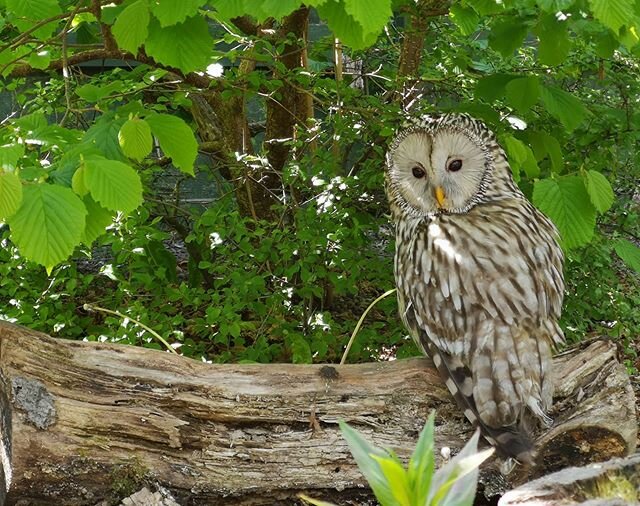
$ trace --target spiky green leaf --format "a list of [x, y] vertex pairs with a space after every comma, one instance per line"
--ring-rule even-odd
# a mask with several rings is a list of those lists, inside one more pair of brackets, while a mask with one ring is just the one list
[[151, 130], [147, 122], [138, 118], [132, 118], [124, 123], [119, 131], [118, 138], [121, 149], [125, 155], [137, 161], [140, 161], [151, 153], [153, 138], [152, 140]]
[[124, 163], [99, 157], [89, 157], [84, 160], [83, 166], [84, 170], [83, 174], [84, 184], [89, 191], [93, 199], [109, 210], [129, 213], [138, 207], [142, 202], [142, 186], [140, 178], [134, 169]]
[[4, 172], [0, 169], [0, 221], [2, 221], [13, 215], [18, 209], [22, 200], [22, 185], [19, 177], [14, 172]]
[[135, 54], [140, 46], [144, 43], [148, 35], [150, 17], [147, 0], [136, 0], [124, 9], [117, 17], [112, 29], [113, 34], [120, 48]]

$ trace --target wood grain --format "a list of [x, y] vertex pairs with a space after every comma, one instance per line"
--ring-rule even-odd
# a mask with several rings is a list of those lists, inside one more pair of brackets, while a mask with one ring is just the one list
[[[0, 429], [12, 472], [7, 504], [91, 504], [124, 497], [144, 486], [168, 488], [180, 504], [291, 504], [298, 491], [337, 501], [362, 496], [364, 483], [337, 428], [337, 420], [345, 420], [378, 445], [392, 448], [403, 458], [409, 454], [430, 411], [436, 409], [436, 446], [457, 452], [472, 433], [472, 427], [462, 418], [428, 358], [355, 365], [211, 365], [157, 351], [123, 346], [60, 340], [0, 321]], [[505, 478], [496, 473], [498, 462], [484, 469], [481, 487], [487, 495], [496, 494], [537, 474], [562, 467], [626, 455], [634, 450], [637, 429], [633, 392], [623, 366], [617, 362], [615, 344], [597, 340], [555, 359], [558, 395], [555, 427], [539, 439], [540, 465], [536, 470], [518, 469]]]

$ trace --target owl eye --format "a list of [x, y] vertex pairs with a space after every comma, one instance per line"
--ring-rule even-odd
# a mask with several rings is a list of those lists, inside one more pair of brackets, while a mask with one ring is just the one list
[[419, 179], [424, 177], [426, 173], [424, 169], [422, 167], [418, 166], [414, 166], [412, 169], [412, 172], [413, 176]]
[[459, 171], [462, 167], [463, 164], [461, 159], [455, 159], [448, 163], [447, 170], [451, 172], [455, 172]]

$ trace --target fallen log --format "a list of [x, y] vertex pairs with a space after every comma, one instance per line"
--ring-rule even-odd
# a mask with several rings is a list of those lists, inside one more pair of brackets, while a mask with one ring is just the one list
[[[449, 447], [454, 455], [474, 431], [455, 406], [428, 358], [355, 365], [212, 365], [153, 350], [123, 346], [60, 340], [0, 321], [0, 427], [4, 472], [9, 488], [7, 504], [90, 504], [121, 499], [144, 487], [168, 489], [179, 504], [288, 505], [299, 491], [345, 505], [345, 500], [367, 496], [364, 483], [337, 428], [338, 419], [346, 420], [377, 445], [394, 449], [401, 456], [408, 456], [430, 411], [436, 409], [436, 448]], [[539, 438], [539, 464], [534, 471], [520, 469], [504, 478], [496, 470], [499, 463], [486, 467], [480, 484], [486, 495], [496, 495], [527, 479], [562, 467], [627, 455], [635, 449], [637, 427], [633, 394], [626, 371], [616, 360], [616, 347], [612, 342], [596, 341], [564, 353], [555, 359], [557, 399], [554, 427]]]
[[498, 506], [627, 506], [634, 504], [640, 504], [640, 453], [626, 458], [618, 458], [605, 462], [582, 467], [570, 467], [535, 480], [507, 493], [500, 499]]

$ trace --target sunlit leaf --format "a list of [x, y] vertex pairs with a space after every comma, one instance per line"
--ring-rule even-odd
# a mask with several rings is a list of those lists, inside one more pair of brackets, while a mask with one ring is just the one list
[[22, 185], [19, 177], [14, 172], [4, 172], [0, 169], [0, 221], [4, 220], [14, 214], [19, 207], [22, 200]]
[[24, 257], [46, 267], [49, 272], [52, 267], [68, 258], [79, 243], [85, 226], [86, 209], [82, 201], [71, 189], [49, 184], [32, 184], [24, 186], [22, 203], [18, 210], [8, 221], [11, 231], [11, 239], [17, 246]]
[[120, 48], [135, 54], [140, 46], [144, 43], [148, 35], [148, 29], [150, 17], [147, 0], [137, 0], [130, 4], [118, 15], [112, 28], [113, 34]]
[[582, 178], [578, 176], [568, 176], [560, 178], [535, 181], [533, 193], [533, 203], [552, 220], [559, 229], [563, 246], [568, 249], [574, 248], [588, 243], [593, 238], [596, 216], [596, 210], [591, 202]]
[[84, 160], [84, 183], [93, 198], [105, 208], [114, 211], [131, 212], [142, 203], [142, 186], [140, 178], [134, 169], [124, 163], [99, 157], [89, 157]]
[[189, 17], [193, 16], [198, 13], [199, 8], [206, 4], [208, 0], [152, 0], [150, 4], [150, 10], [160, 23], [162, 27], [168, 26], [183, 22]]
[[88, 212], [86, 219], [86, 224], [82, 236], [82, 242], [87, 245], [91, 245], [95, 239], [104, 234], [106, 227], [112, 224], [114, 215], [112, 211], [105, 209], [87, 195], [84, 197], [83, 201]]
[[163, 114], [154, 114], [147, 117], [146, 121], [151, 128], [152, 133], [157, 137], [160, 146], [167, 156], [171, 157], [174, 165], [182, 171], [193, 176], [193, 168], [197, 154], [198, 145], [193, 132], [189, 126], [180, 117]]
[[634, 8], [635, 0], [589, 0], [589, 4], [595, 18], [602, 22], [606, 26], [611, 29], [616, 33], [618, 33], [619, 28], [629, 23], [635, 18], [636, 14]]
[[601, 213], [608, 211], [611, 207], [614, 201], [615, 196], [611, 185], [605, 176], [600, 172], [593, 170], [584, 171], [584, 181], [591, 201], [595, 208]]
[[151, 130], [147, 122], [138, 118], [132, 118], [124, 123], [119, 132], [118, 137], [119, 143], [122, 150], [125, 155], [139, 162], [151, 153], [152, 147], [152, 139]]

